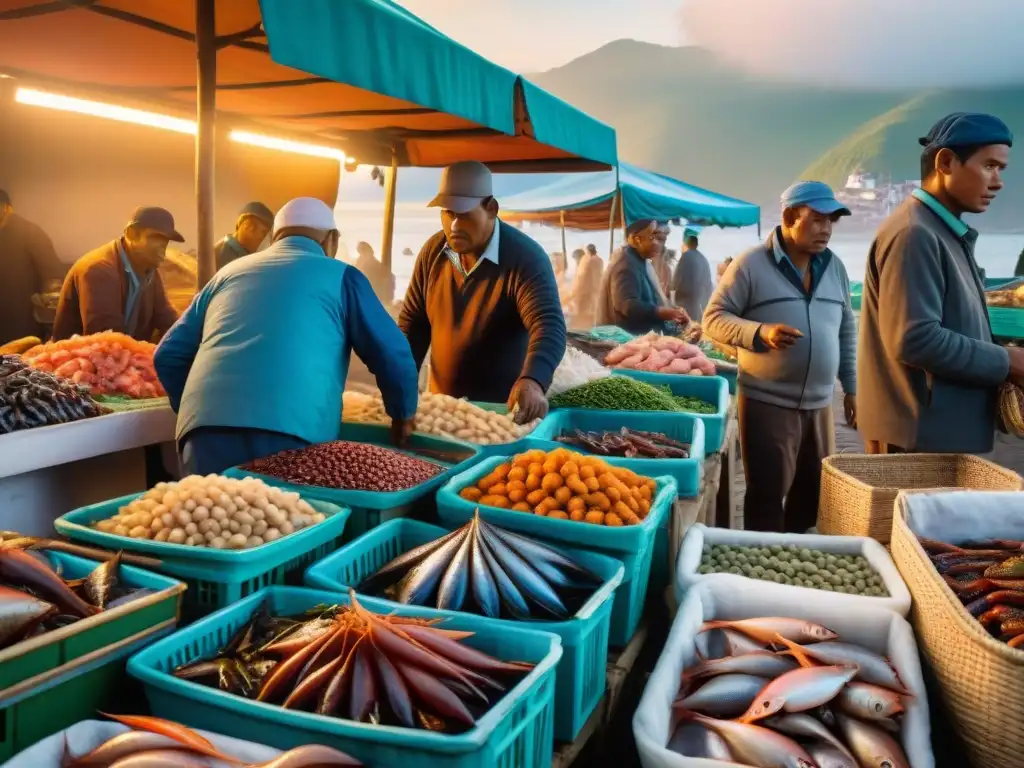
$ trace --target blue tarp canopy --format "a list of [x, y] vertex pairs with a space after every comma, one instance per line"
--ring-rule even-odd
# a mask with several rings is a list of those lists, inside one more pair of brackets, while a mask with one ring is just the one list
[[501, 200], [501, 218], [512, 223], [527, 221], [546, 223], [557, 226], [564, 222], [566, 228], [591, 231], [614, 229], [621, 221], [623, 214], [627, 225], [642, 219], [651, 219], [728, 227], [755, 225], [759, 222], [760, 211], [757, 205], [722, 195], [621, 162], [617, 171], [558, 176], [551, 182]]

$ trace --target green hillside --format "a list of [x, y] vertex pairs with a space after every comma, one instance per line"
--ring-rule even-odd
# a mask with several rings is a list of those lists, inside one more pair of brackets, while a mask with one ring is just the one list
[[[622, 159], [773, 208], [781, 191], [796, 178], [814, 176], [838, 185], [857, 167], [903, 179], [918, 179], [919, 138], [937, 118], [951, 111], [978, 109], [997, 113], [1024, 137], [1024, 88], [966, 92], [838, 91], [774, 82], [751, 77], [699, 48], [671, 48], [623, 39], [605, 46], [558, 69], [532, 76], [537, 83], [617, 128]], [[985, 223], [1002, 227], [1013, 226], [1024, 199], [1024, 174], [1010, 175], [1007, 188]]]

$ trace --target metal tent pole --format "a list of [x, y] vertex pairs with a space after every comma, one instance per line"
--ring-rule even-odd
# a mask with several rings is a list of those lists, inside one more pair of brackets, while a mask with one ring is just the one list
[[197, 291], [206, 285], [216, 272], [214, 249], [215, 159], [216, 84], [217, 80], [217, 47], [215, 17], [215, 0], [196, 0], [197, 100], [197, 128], [195, 150], [195, 185], [197, 213]]
[[561, 247], [564, 260], [565, 258], [565, 263], [568, 264], [568, 255], [566, 241], [565, 216], [565, 211], [561, 209], [560, 214], [561, 236]]

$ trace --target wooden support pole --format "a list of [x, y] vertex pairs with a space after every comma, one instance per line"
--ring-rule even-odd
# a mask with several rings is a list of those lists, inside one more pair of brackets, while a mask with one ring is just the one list
[[197, 215], [197, 290], [201, 290], [216, 273], [214, 249], [215, 232], [214, 227], [215, 137], [217, 65], [217, 48], [215, 18], [215, 0], [196, 0], [197, 100], [197, 129], [195, 151], [195, 183]]
[[617, 209], [619, 194], [614, 194], [612, 200], [609, 218], [609, 233], [610, 237], [609, 252], [609, 264], [614, 250], [615, 224]]
[[624, 245], [627, 238], [627, 226], [625, 213], [624, 206], [624, 200], [620, 206], [620, 216]]
[[391, 166], [385, 170], [385, 198], [384, 219], [380, 257], [381, 263], [388, 275], [392, 275], [392, 260], [394, 224], [396, 205], [396, 196], [398, 165], [397, 154], [393, 147]]
[[560, 214], [561, 236], [561, 246], [564, 262], [567, 266], [568, 262], [568, 255], [566, 241], [565, 216], [565, 211], [561, 209]]

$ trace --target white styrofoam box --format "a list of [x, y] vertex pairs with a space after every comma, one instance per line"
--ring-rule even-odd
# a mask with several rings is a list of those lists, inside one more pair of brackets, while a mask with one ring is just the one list
[[835, 594], [810, 590], [769, 590], [761, 588], [761, 581], [746, 580], [744, 589], [736, 589], [735, 581], [709, 580], [689, 590], [677, 613], [664, 649], [648, 681], [633, 720], [633, 729], [642, 765], [646, 768], [719, 768], [736, 764], [721, 761], [687, 757], [668, 750], [671, 706], [677, 695], [683, 670], [697, 662], [696, 637], [701, 624], [708, 620], [732, 620], [757, 617], [782, 616], [815, 621], [837, 632], [843, 641], [859, 644], [874, 652], [888, 656], [911, 695], [902, 701], [906, 709], [903, 721], [902, 742], [912, 768], [934, 768], [927, 698], [914, 634], [906, 620], [893, 611], [863, 602], [838, 601]]
[[[114, 737], [131, 729], [116, 722], [92, 720], [85, 720], [40, 741], [16, 755], [4, 764], [4, 768], [60, 768], [65, 747], [65, 736], [67, 748], [74, 757], [82, 756]], [[215, 747], [226, 755], [236, 757], [246, 763], [263, 763], [281, 754], [281, 750], [205, 731], [196, 731], [208, 739]], [[210, 760], [211, 768], [231, 768], [226, 763]]]
[[909, 528], [919, 536], [953, 544], [961, 544], [971, 540], [994, 539], [1020, 539], [1024, 530], [1024, 492], [1015, 491], [997, 492], [965, 491], [932, 491], [912, 492], [904, 491], [899, 494], [896, 504], [906, 511], [906, 521]]
[[[784, 594], [794, 591], [799, 595], [810, 593], [825, 595], [835, 603], [858, 605], [865, 603], [891, 610], [903, 616], [908, 615], [911, 604], [911, 596], [899, 572], [886, 549], [878, 542], [868, 537], [830, 536], [814, 534], [795, 534], [747, 531], [708, 527], [702, 524], [695, 524], [689, 528], [683, 540], [676, 566], [675, 590], [677, 603], [681, 603], [689, 587], [710, 581], [721, 581], [737, 589], [747, 589], [752, 580], [769, 594], [781, 590]], [[776, 545], [801, 547], [838, 555], [859, 555], [864, 557], [879, 575], [889, 593], [889, 597], [873, 597], [831, 592], [764, 581], [727, 573], [703, 574], [698, 573], [704, 548], [716, 544], [733, 546], [760, 547]]]

